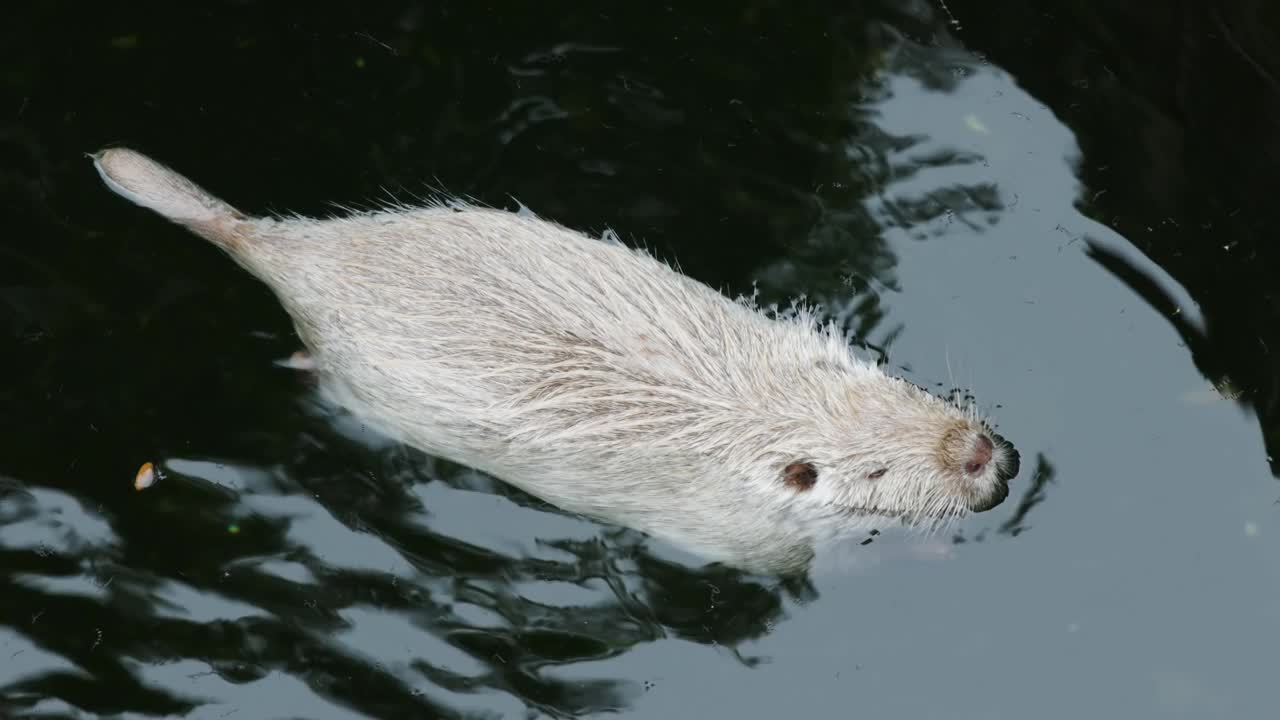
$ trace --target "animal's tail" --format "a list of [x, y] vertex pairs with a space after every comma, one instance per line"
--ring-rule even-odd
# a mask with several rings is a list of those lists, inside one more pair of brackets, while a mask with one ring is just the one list
[[250, 218], [226, 203], [212, 195], [182, 175], [140, 153], [124, 148], [111, 148], [97, 152], [91, 156], [100, 175], [110, 189], [138, 205], [148, 208], [170, 220], [180, 224], [229, 251], [235, 251], [246, 240]]

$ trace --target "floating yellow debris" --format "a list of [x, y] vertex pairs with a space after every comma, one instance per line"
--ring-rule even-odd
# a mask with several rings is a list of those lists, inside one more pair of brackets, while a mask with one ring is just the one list
[[145, 490], [155, 483], [159, 476], [159, 474], [152, 462], [145, 462], [136, 473], [134, 484], [135, 490], [140, 491]]

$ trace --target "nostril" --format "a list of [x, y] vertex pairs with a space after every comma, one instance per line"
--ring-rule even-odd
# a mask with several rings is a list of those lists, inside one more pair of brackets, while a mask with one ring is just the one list
[[978, 437], [973, 455], [969, 461], [964, 465], [965, 472], [971, 475], [975, 475], [981, 472], [992, 459], [994, 452], [994, 445], [991, 439], [987, 435], [983, 434]]

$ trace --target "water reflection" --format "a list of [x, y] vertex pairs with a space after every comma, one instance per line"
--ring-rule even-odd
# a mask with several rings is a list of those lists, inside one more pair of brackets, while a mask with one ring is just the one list
[[[211, 462], [167, 461], [165, 484], [147, 492], [155, 523], [167, 524], [166, 508], [182, 515], [186, 528], [159, 539], [184, 551], [197, 541], [216, 562], [202, 562], [194, 553], [166, 571], [162, 547], [123, 543], [108, 518], [62, 493], [41, 489], [11, 492], [1, 507], [7, 576], [3, 590], [10, 608], [30, 622], [16, 623], [5, 684], [16, 699], [75, 696], [81, 705], [102, 713], [125, 708], [175, 713], [215, 697], [219, 708], [250, 707], [331, 717], [333, 700], [361, 687], [353, 707], [370, 715], [451, 708], [508, 713], [525, 704], [559, 716], [623, 707], [641, 684], [617, 679], [561, 681], [547, 672], [555, 667], [608, 658], [636, 645], [672, 636], [730, 647], [762, 633], [781, 617], [783, 595], [804, 595], [803, 586], [743, 576], [729, 569], [685, 567], [649, 553], [638, 533], [569, 520], [524, 498], [524, 505], [471, 487], [474, 472], [432, 481], [401, 475], [380, 479], [381, 499], [355, 506], [345, 491], [361, 484], [351, 469], [295, 482], [291, 471], [272, 473]], [[470, 516], [479, 498], [487, 499], [472, 520], [531, 529], [523, 538], [534, 551], [509, 553], [436, 531], [430, 516]], [[367, 466], [402, 464], [405, 450], [371, 450], [362, 457]], [[362, 454], [361, 447], [332, 440], [333, 451]], [[37, 650], [21, 637], [30, 637], [55, 654]], [[196, 497], [228, 499], [226, 503], [194, 502]], [[308, 442], [304, 454], [325, 450]]]
[[[1274, 277], [1279, 261], [1267, 228], [1273, 202], [1280, 133], [1280, 56], [1270, 38], [1280, 18], [1275, 3], [1193, 0], [1174, 13], [1152, 13], [1139, 4], [1058, 3], [1050, 15], [1023, 3], [1000, 0], [975, 5], [959, 0], [957, 11], [973, 17], [966, 34], [989, 49], [1077, 133], [1086, 158], [1077, 170], [1087, 189], [1078, 199], [1079, 210], [1100, 224], [1089, 237], [1125, 235], [1121, 241], [1096, 243], [1091, 255], [1168, 320], [1191, 352], [1197, 367], [1227, 398], [1256, 414], [1272, 474], [1280, 477], [1280, 338]], [[1197, 302], [1168, 285], [1172, 276]], [[1188, 317], [1188, 313], [1203, 313], [1205, 323]]]

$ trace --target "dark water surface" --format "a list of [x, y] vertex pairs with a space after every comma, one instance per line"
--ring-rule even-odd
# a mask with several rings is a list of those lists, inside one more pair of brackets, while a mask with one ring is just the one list
[[[361, 9], [250, 2], [114, 7], [50, 2], [8, 11], [0, 115], [0, 363], [0, 715], [7, 717], [568, 717], [621, 712], [640, 717], [1082, 718], [1275, 717], [1280, 628], [1280, 493], [1268, 448], [1280, 443], [1280, 254], [1275, 243], [1280, 104], [1277, 10], [1265, 2], [1180, 2], [1157, 14], [1144, 4], [951, 0], [809, 6], [746, 1], [729, 10], [675, 10], [664, 5], [395, 3]], [[312, 212], [441, 188], [509, 208], [518, 202], [569, 226], [645, 244], [715, 287], [777, 303], [802, 294], [823, 304], [894, 370], [941, 391], [972, 390], [1023, 456], [1008, 502], [937, 537], [887, 536], [828, 556], [802, 580], [752, 576], [702, 563], [632, 531], [571, 517], [479, 474], [388, 443], [320, 405], [305, 377], [273, 364], [299, 348], [287, 317], [266, 290], [208, 244], [107, 192], [82, 154], [125, 142], [172, 164], [245, 210]], [[143, 494], [131, 489], [135, 470], [152, 460], [166, 478]]]

